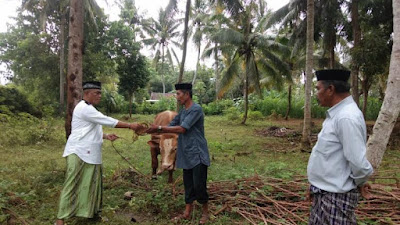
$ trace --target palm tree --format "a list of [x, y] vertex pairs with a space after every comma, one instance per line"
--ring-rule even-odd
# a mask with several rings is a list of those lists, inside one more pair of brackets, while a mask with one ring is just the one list
[[230, 49], [234, 50], [232, 58], [228, 60], [229, 62], [224, 72], [221, 82], [221, 87], [218, 94], [223, 95], [228, 89], [234, 79], [239, 78], [243, 81], [244, 87], [245, 111], [242, 124], [246, 123], [248, 108], [248, 95], [250, 90], [254, 90], [261, 95], [260, 81], [263, 77], [268, 76], [272, 77], [278, 84], [282, 84], [282, 75], [287, 75], [289, 70], [288, 65], [281, 60], [279, 53], [283, 51], [288, 51], [288, 48], [276, 42], [274, 37], [268, 36], [261, 33], [262, 26], [255, 26], [256, 22], [254, 16], [258, 6], [252, 1], [245, 7], [243, 11], [238, 14], [234, 24], [227, 24], [231, 27], [221, 29], [213, 37], [214, 41], [218, 43], [222, 49]]
[[197, 78], [197, 75], [200, 61], [201, 51], [201, 46], [203, 39], [205, 25], [207, 22], [208, 15], [207, 14], [207, 5], [204, 1], [200, 0], [195, 0], [193, 10], [193, 21], [191, 33], [193, 33], [192, 39], [197, 49], [197, 54], [196, 67], [194, 75], [192, 81], [193, 86]]
[[306, 71], [305, 94], [305, 98], [304, 117], [302, 137], [301, 144], [303, 150], [309, 151], [311, 143], [310, 141], [311, 129], [311, 88], [313, 73], [312, 75], [313, 63], [314, 35], [314, 0], [307, 0], [307, 36], [306, 59]]
[[83, 21], [84, 11], [83, 4], [81, 0], [71, 0], [70, 3], [69, 38], [70, 36], [69, 44], [68, 59], [67, 90], [67, 117], [65, 123], [66, 135], [68, 139], [71, 132], [71, 123], [73, 110], [74, 108], [82, 98], [82, 61], [83, 39]]
[[[360, 45], [361, 39], [361, 29], [359, 21], [359, 11], [358, 13], [359, 7], [359, 0], [352, 0], [351, 5], [351, 13], [353, 36], [354, 46], [353, 44], [353, 49], [357, 49]], [[351, 86], [352, 94], [353, 98], [357, 105], [359, 105], [358, 79], [359, 69], [360, 68], [359, 64], [352, 60], [351, 75]]]
[[[39, 2], [32, 0], [24, 0], [22, 3], [24, 9], [29, 10], [39, 4], [41, 10], [40, 13], [40, 19], [39, 23], [41, 24], [43, 32], [46, 32], [46, 28], [48, 20], [48, 15], [55, 13], [58, 15], [60, 23], [59, 26], [59, 33], [58, 37], [59, 43], [59, 73], [60, 79], [59, 86], [60, 90], [59, 99], [60, 103], [59, 108], [59, 112], [62, 113], [64, 109], [64, 101], [65, 95], [64, 91], [65, 75], [65, 34], [67, 22], [68, 11], [70, 3], [70, 0], [51, 1], [45, 0]], [[95, 0], [89, 0], [85, 1], [84, 8], [88, 14], [90, 19], [89, 21], [96, 26], [96, 17], [104, 15], [102, 11]]]
[[153, 62], [156, 66], [161, 59], [161, 71], [156, 71], [161, 73], [163, 88], [163, 93], [165, 93], [164, 67], [165, 58], [166, 56], [171, 66], [173, 66], [173, 62], [172, 55], [179, 64], [179, 61], [175, 52], [171, 45], [174, 45], [180, 48], [181, 44], [173, 39], [177, 38], [181, 33], [177, 30], [180, 25], [180, 20], [175, 19], [169, 16], [169, 14], [166, 10], [160, 9], [159, 14], [158, 20], [152, 20], [152, 24], [149, 26], [143, 27], [145, 31], [150, 37], [143, 40], [144, 44], [149, 45], [152, 49], [156, 51], [154, 57]]
[[379, 167], [388, 143], [389, 138], [400, 112], [400, 0], [393, 0], [393, 44], [390, 65], [389, 77], [387, 83], [387, 87], [383, 104], [377, 120], [374, 126], [372, 135], [369, 139], [367, 145], [367, 158], [375, 169]]

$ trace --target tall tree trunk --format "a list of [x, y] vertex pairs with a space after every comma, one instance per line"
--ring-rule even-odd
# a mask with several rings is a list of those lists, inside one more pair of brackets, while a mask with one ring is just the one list
[[383, 104], [373, 129], [373, 133], [370, 137], [367, 144], [367, 158], [375, 169], [379, 168], [381, 162], [388, 143], [389, 138], [400, 112], [400, 0], [393, 0], [393, 28], [394, 32], [393, 39], [393, 44], [391, 58], [388, 81]]
[[196, 65], [196, 67], [194, 75], [192, 82], [192, 85], [194, 85], [197, 78], [197, 75], [199, 67], [200, 59], [201, 48], [201, 44], [200, 42], [197, 50], [198, 50]]
[[331, 40], [329, 52], [330, 57], [329, 62], [329, 67], [330, 69], [334, 69], [335, 67], [335, 53], [334, 49], [335, 45], [334, 38], [336, 38], [336, 37], [335, 33]]
[[364, 116], [364, 118], [366, 118], [367, 104], [369, 88], [369, 80], [367, 76], [365, 74], [362, 82], [363, 101], [363, 103], [362, 112]]
[[245, 106], [245, 110], [242, 122], [240, 123], [244, 124], [246, 123], [248, 112], [248, 81], [247, 70], [246, 73], [246, 77], [244, 81], [245, 86], [244, 89], [244, 94]]
[[65, 72], [64, 74], [65, 66], [65, 36], [66, 16], [64, 11], [62, 8], [61, 13], [61, 22], [60, 26], [59, 43], [60, 47], [59, 60], [60, 64], [59, 67], [59, 77], [60, 75], [59, 84], [59, 89], [60, 87], [59, 94], [59, 102], [60, 100], [59, 111], [61, 116], [64, 111], [64, 104], [65, 92], [64, 94], [65, 87], [64, 83], [65, 77]]
[[68, 64], [67, 87], [67, 112], [65, 124], [66, 134], [67, 139], [71, 132], [71, 126], [72, 114], [75, 107], [82, 98], [82, 62], [83, 40], [83, 1], [79, 0], [71, 0], [70, 3], [69, 33], [69, 41]]
[[178, 81], [178, 83], [181, 83], [183, 80], [184, 69], [186, 57], [187, 48], [188, 30], [188, 24], [190, 12], [191, 0], [187, 0], [185, 16], [184, 31], [183, 35], [184, 35], [183, 51], [181, 63], [180, 67], [180, 71]]
[[164, 70], [164, 60], [165, 62], [164, 57], [164, 44], [162, 44], [162, 60], [161, 71], [161, 75], [163, 90], [163, 94], [165, 94], [165, 85]]
[[129, 118], [131, 118], [132, 112], [132, 104], [133, 94], [129, 94]]
[[306, 49], [306, 71], [305, 94], [305, 98], [304, 117], [302, 137], [301, 144], [301, 148], [309, 152], [311, 144], [310, 140], [311, 130], [311, 88], [313, 73], [312, 75], [313, 63], [313, 56], [314, 34], [314, 0], [307, 0], [307, 34], [306, 40], [307, 38]]
[[219, 98], [218, 94], [219, 88], [219, 70], [218, 53], [218, 43], [215, 43], [214, 52], [214, 60], [215, 66], [214, 64], [215, 72], [214, 70], [215, 74], [215, 82], [216, 100], [220, 99]]
[[288, 118], [291, 108], [292, 91], [292, 86], [293, 85], [289, 84], [288, 89], [288, 104], [286, 114], [285, 116], [285, 120], [288, 120]]
[[[352, 27], [354, 38], [354, 45], [352, 49], [354, 50], [358, 48], [359, 48], [361, 40], [361, 30], [359, 22], [359, 14], [358, 10], [359, 0], [352, 0], [351, 11], [352, 23]], [[359, 67], [358, 63], [357, 63], [353, 61], [352, 63], [351, 72], [351, 81], [352, 96], [357, 105], [359, 105], [359, 100], [358, 81]]]

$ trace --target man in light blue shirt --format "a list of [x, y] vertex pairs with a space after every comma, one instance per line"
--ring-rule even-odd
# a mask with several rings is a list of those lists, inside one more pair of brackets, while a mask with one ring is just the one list
[[350, 71], [340, 70], [322, 70], [316, 72], [317, 80], [317, 98], [320, 105], [326, 107], [330, 107], [326, 113], [326, 117], [321, 130], [318, 136], [318, 140], [311, 153], [308, 164], [307, 171], [308, 179], [311, 185], [310, 192], [313, 202], [309, 222], [309, 224], [356, 224], [356, 219], [354, 211], [358, 203], [359, 195], [359, 189], [364, 197], [367, 196], [367, 192], [370, 187], [366, 182], [369, 176], [373, 173], [373, 169], [366, 157], [366, 126], [363, 115], [349, 93], [350, 86], [347, 82], [350, 75]]

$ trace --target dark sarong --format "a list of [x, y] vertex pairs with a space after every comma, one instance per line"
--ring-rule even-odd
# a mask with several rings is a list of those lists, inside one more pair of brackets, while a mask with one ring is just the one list
[[324, 191], [320, 191], [313, 194], [313, 199], [310, 217], [309, 220], [309, 225], [355, 225], [358, 223], [356, 222], [355, 209], [359, 200], [359, 193], [357, 188], [346, 193], [332, 193]]

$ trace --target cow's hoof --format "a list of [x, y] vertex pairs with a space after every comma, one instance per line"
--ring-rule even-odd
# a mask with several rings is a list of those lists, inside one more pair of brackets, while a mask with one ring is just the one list
[[157, 175], [152, 175], [152, 177], [151, 177], [153, 180], [157, 180]]

